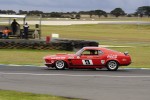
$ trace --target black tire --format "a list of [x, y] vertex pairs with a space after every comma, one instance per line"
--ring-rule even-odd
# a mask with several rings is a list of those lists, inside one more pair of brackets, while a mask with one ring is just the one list
[[55, 63], [55, 68], [59, 70], [61, 70], [65, 69], [66, 63], [62, 60], [57, 60]]
[[111, 61], [107, 62], [107, 69], [110, 71], [116, 71], [118, 69], [119, 65], [117, 61]]

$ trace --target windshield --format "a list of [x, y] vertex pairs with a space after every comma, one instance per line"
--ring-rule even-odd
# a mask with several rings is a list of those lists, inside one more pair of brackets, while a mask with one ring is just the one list
[[76, 51], [76, 55], [78, 56], [82, 55], [81, 54], [84, 50], [85, 49], [80, 49], [77, 53]]

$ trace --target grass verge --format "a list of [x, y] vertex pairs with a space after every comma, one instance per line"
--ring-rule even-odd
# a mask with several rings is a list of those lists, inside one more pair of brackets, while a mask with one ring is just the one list
[[[12, 64], [27, 65], [31, 65], [44, 66], [44, 60], [41, 58], [47, 55], [50, 55], [58, 53], [76, 53], [74, 52], [63, 51], [49, 50], [40, 50], [42, 51], [34, 50], [22, 50], [10, 49], [12, 50], [8, 49], [2, 49], [4, 50], [0, 50], [0, 58], [3, 58], [0, 61], [1, 64]], [[149, 56], [150, 54], [150, 47], [140, 47], [136, 46], [138, 47], [122, 48], [111, 48], [113, 47], [109, 48], [112, 49], [122, 52], [128, 51], [132, 58], [132, 62], [134, 62], [129, 66], [126, 67], [130, 67], [129, 68], [134, 66], [135, 69], [135, 67], [140, 68], [140, 67], [145, 68], [150, 68]]]
[[36, 94], [30, 93], [20, 92], [12, 91], [4, 90], [0, 90], [0, 100], [78, 100], [80, 99], [76, 99], [68, 98], [60, 97], [48, 95]]

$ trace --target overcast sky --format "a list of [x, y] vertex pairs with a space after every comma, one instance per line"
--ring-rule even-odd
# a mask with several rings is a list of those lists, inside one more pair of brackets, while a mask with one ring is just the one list
[[82, 11], [95, 10], [100, 9], [109, 12], [115, 8], [120, 7], [126, 12], [130, 13], [135, 12], [136, 9], [141, 6], [150, 6], [150, 0], [0, 0], [0, 10], [16, 10], [14, 11], [23, 10], [28, 10], [26, 11], [34, 10], [38, 10], [46, 12], [58, 11], [62, 12], [73, 11]]

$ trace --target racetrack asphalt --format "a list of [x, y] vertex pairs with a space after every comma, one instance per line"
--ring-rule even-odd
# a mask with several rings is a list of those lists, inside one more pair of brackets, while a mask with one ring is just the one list
[[107, 71], [106, 69], [100, 70], [85, 70], [81, 69], [67, 70], [62, 70], [48, 69], [45, 67], [41, 67], [19, 66], [12, 66], [0, 65], [0, 89], [9, 90], [15, 90], [19, 91], [36, 93], [45, 94], [50, 94], [54, 95], [67, 97], [80, 98], [90, 100], [150, 100], [150, 70], [140, 69], [120, 69], [117, 71]]

